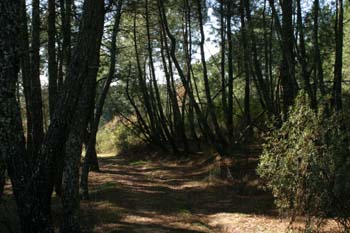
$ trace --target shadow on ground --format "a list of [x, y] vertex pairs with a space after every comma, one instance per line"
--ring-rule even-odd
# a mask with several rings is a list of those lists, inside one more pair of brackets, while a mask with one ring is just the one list
[[[90, 174], [90, 201], [81, 201], [81, 224], [83, 233], [216, 233], [272, 233], [291, 232], [287, 220], [279, 218], [273, 203], [272, 195], [259, 189], [260, 181], [255, 172], [257, 161], [257, 153], [249, 154], [245, 157], [235, 156], [235, 160], [230, 159], [206, 158], [199, 154], [190, 158], [185, 158], [178, 160], [162, 158], [146, 160], [139, 160], [124, 156], [100, 158], [101, 172]], [[18, 227], [18, 220], [16, 216], [15, 206], [9, 182], [5, 189], [5, 199], [0, 205], [0, 233], [16, 232]], [[59, 198], [54, 197], [52, 203], [54, 225], [57, 233], [62, 214], [62, 209]], [[334, 220], [324, 232], [334, 232]], [[230, 179], [224, 181], [220, 179], [223, 170]], [[297, 224], [297, 228], [302, 226]]]
[[[199, 158], [190, 160], [172, 161], [167, 160], [159, 161], [131, 161], [122, 157], [101, 158], [101, 173], [92, 173], [90, 180], [91, 201], [82, 203], [83, 219], [86, 232], [200, 232], [240, 232], [240, 230], [228, 230], [231, 220], [248, 221], [254, 219], [262, 224], [268, 221], [278, 221], [273, 203], [273, 199], [271, 195], [262, 191], [257, 187], [259, 182], [255, 173], [256, 159], [248, 160], [235, 164], [230, 162], [230, 172], [233, 179], [226, 181], [218, 180], [219, 167], [218, 163]], [[240, 170], [242, 166], [246, 169], [244, 173]], [[247, 232], [243, 227], [241, 232]]]

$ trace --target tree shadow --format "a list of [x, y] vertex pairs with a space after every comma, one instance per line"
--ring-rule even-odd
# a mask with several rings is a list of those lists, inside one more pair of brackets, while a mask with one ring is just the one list
[[[92, 199], [91, 203], [108, 203], [111, 207], [101, 208], [90, 207], [96, 214], [89, 215], [87, 219], [97, 216], [110, 215], [115, 217], [103, 217], [100, 221], [88, 220], [91, 226], [90, 230], [94, 229], [99, 225], [114, 225], [116, 232], [210, 232], [216, 230], [207, 224], [210, 216], [222, 213], [233, 214], [235, 213], [276, 218], [276, 212], [271, 194], [261, 191], [257, 184], [249, 186], [250, 182], [256, 182], [255, 165], [248, 162], [246, 169], [252, 169], [244, 172], [248, 177], [244, 184], [245, 191], [237, 191], [242, 184], [240, 176], [242, 172], [236, 170], [235, 165], [230, 168], [232, 175], [235, 179], [229, 182], [210, 180], [211, 169], [206, 162], [200, 161], [196, 164], [190, 163], [162, 162], [150, 162], [134, 165], [124, 158], [101, 158], [101, 173], [93, 173], [91, 179]], [[102, 188], [104, 181], [114, 182], [115, 186]], [[105, 232], [115, 232], [106, 230]]]

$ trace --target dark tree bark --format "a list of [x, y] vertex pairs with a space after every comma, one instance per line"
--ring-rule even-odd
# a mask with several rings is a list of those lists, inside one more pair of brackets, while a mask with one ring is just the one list
[[[257, 46], [256, 37], [251, 24], [252, 24], [250, 5], [250, 0], [245, 0], [247, 1], [243, 1], [247, 22], [247, 29], [249, 37], [251, 41], [251, 51], [253, 63], [253, 71], [256, 78], [256, 84], [258, 92], [261, 97], [263, 101], [263, 105], [269, 113], [277, 115], [276, 111], [273, 104], [273, 97], [271, 94], [271, 90], [269, 83], [268, 74], [269, 74], [268, 70], [269, 64], [268, 54], [268, 50], [267, 46], [268, 44], [266, 32], [266, 26], [265, 11], [263, 14], [264, 33], [265, 47], [265, 80], [262, 69], [261, 64], [258, 57], [258, 51]], [[265, 0], [264, 11], [266, 6], [266, 2]], [[272, 78], [272, 76], [269, 77]]]
[[301, 66], [302, 71], [302, 75], [304, 82], [304, 88], [308, 94], [311, 101], [311, 108], [316, 109], [317, 105], [317, 100], [316, 95], [315, 95], [311, 86], [310, 79], [310, 73], [307, 68], [307, 63], [306, 61], [307, 57], [305, 44], [304, 31], [302, 16], [302, 12], [300, 0], [297, 0], [297, 23], [299, 35], [299, 56], [298, 56]]
[[[185, 63], [186, 73], [186, 78], [190, 85], [192, 91], [193, 89], [191, 83], [195, 81], [191, 77], [192, 65], [192, 32], [191, 28], [192, 26], [191, 13], [190, 2], [187, 0], [185, 0], [184, 5], [184, 21], [183, 28], [184, 36], [183, 34], [184, 46]], [[185, 118], [187, 102], [187, 90], [183, 96], [182, 117], [176, 120], [178, 126], [180, 130], [180, 134], [183, 141], [185, 153], [189, 153], [189, 146], [187, 140], [185, 125]], [[195, 141], [197, 141], [197, 137], [196, 133], [194, 129], [193, 108], [189, 104], [189, 110], [188, 119], [192, 134]], [[174, 79], [172, 71], [171, 72], [172, 76], [171, 77], [172, 84], [175, 95], [175, 100], [177, 105], [177, 100], [176, 95], [177, 93], [175, 89]], [[171, 60], [168, 52], [169, 64]], [[181, 116], [181, 113], [178, 113], [179, 117]], [[167, 47], [167, 52], [168, 51], [168, 45]], [[173, 116], [176, 117], [178, 116]]]
[[20, 0], [19, 21], [20, 22], [19, 27], [19, 35], [20, 57], [19, 55], [20, 61], [21, 72], [23, 83], [23, 88], [25, 99], [26, 106], [27, 134], [27, 146], [28, 154], [32, 154], [33, 139], [32, 130], [32, 94], [31, 69], [29, 45], [29, 40], [27, 20], [26, 1], [24, 0]]
[[91, 103], [94, 103], [95, 98], [96, 80], [99, 64], [101, 39], [102, 39], [105, 12], [104, 7], [104, 0], [97, 1], [89, 1], [85, 3], [84, 8], [89, 15], [85, 15], [87, 18], [86, 30], [87, 35], [90, 33], [94, 35], [88, 45], [91, 52], [88, 55], [85, 70], [87, 79], [84, 83], [82, 92], [78, 103], [78, 107], [71, 126], [72, 130], [71, 130], [66, 143], [65, 158], [65, 164], [63, 172], [63, 196], [62, 200], [64, 208], [64, 217], [61, 229], [61, 233], [68, 233], [80, 232], [79, 225], [79, 178], [80, 158], [82, 150], [82, 146], [84, 139], [84, 134], [88, 123], [91, 110]]
[[163, 24], [163, 29], [170, 40], [170, 48], [167, 48], [168, 51], [171, 58], [180, 77], [182, 83], [190, 99], [190, 104], [192, 105], [196, 112], [198, 116], [201, 120], [200, 121], [201, 124], [204, 124], [203, 128], [203, 132], [204, 136], [209, 143], [210, 134], [214, 139], [214, 137], [211, 132], [209, 126], [204, 118], [200, 108], [198, 104], [195, 99], [193, 92], [191, 90], [190, 86], [190, 82], [187, 80], [182, 68], [180, 65], [175, 53], [176, 49], [176, 43], [177, 43], [176, 39], [170, 30], [168, 24], [164, 8], [164, 4], [162, 1], [158, 0], [158, 5], [159, 13], [161, 21]]
[[56, 39], [56, 13], [55, 0], [48, 0], [48, 58], [49, 80], [49, 105], [50, 119], [52, 119], [54, 112], [55, 107], [57, 98], [58, 97], [57, 88], [58, 83], [57, 82], [57, 73], [56, 50], [56, 45], [55, 47]]
[[[0, 23], [2, 26], [0, 29], [0, 107], [0, 154], [6, 162], [14, 193], [17, 204], [18, 214], [20, 219], [21, 231], [30, 233], [35, 232], [52, 232], [48, 220], [49, 215], [43, 218], [43, 215], [33, 215], [29, 218], [32, 213], [26, 206], [31, 200], [25, 191], [28, 183], [31, 179], [28, 179], [29, 169], [28, 165], [24, 158], [26, 153], [24, 135], [22, 127], [21, 117], [19, 106], [16, 97], [16, 85], [18, 77], [19, 35], [18, 15], [20, 11], [20, 1], [6, 0], [0, 2]], [[34, 222], [41, 226], [34, 226]]]
[[60, 0], [60, 8], [61, 24], [61, 28], [63, 40], [62, 45], [61, 51], [62, 55], [61, 59], [60, 70], [58, 77], [58, 89], [60, 92], [63, 88], [64, 78], [64, 74], [63, 69], [64, 69], [66, 73], [71, 61], [71, 36], [72, 8], [72, 4], [71, 0]]
[[[2, 13], [0, 16], [1, 29], [0, 38], [2, 42], [0, 52], [0, 101], [1, 109], [5, 110], [0, 112], [0, 136], [1, 154], [6, 156], [6, 161], [16, 200], [22, 233], [44, 233], [53, 232], [51, 221], [51, 174], [54, 158], [58, 156], [65, 143], [69, 126], [75, 112], [76, 105], [79, 98], [81, 88], [88, 71], [91, 56], [97, 51], [90, 46], [96, 42], [96, 31], [103, 26], [96, 24], [98, 17], [103, 18], [96, 13], [96, 1], [86, 0], [84, 4], [84, 9], [82, 18], [82, 22], [76, 48], [65, 84], [65, 90], [59, 99], [55, 113], [39, 153], [35, 157], [37, 157], [32, 170], [25, 161], [26, 153], [22, 126], [21, 123], [21, 116], [16, 98], [16, 85], [18, 74], [18, 42], [17, 38], [18, 32], [17, 17], [19, 10], [19, 1], [0, 1], [0, 9]], [[103, 5], [103, 0], [99, 3]]]
[[[95, 137], [92, 135], [93, 131], [93, 125], [96, 120], [95, 119], [95, 111], [97, 111], [99, 101], [100, 103], [100, 96], [99, 99], [94, 109], [92, 109], [92, 110], [89, 122], [88, 127], [85, 132], [85, 137], [86, 155], [84, 156], [89, 156], [86, 158], [89, 158], [90, 167], [89, 171], [100, 172], [99, 164], [97, 154], [96, 147], [97, 133], [98, 129], [97, 129]], [[91, 148], [88, 148], [90, 143], [93, 145]], [[104, 84], [103, 89], [105, 86]]]
[[233, 42], [232, 38], [231, 19], [231, 14], [232, 8], [231, 1], [227, 1], [227, 14], [226, 18], [227, 28], [227, 32], [228, 54], [228, 102], [226, 114], [226, 125], [230, 141], [232, 141], [233, 137], [233, 94], [234, 96], [233, 89], [233, 78], [234, 80], [233, 71]]
[[88, 184], [88, 177], [90, 169], [94, 166], [94, 170], [99, 171], [98, 163], [95, 146], [96, 146], [96, 138], [98, 130], [99, 123], [103, 112], [104, 103], [107, 96], [110, 85], [112, 81], [115, 76], [115, 71], [116, 59], [117, 47], [116, 42], [117, 34], [119, 31], [120, 20], [121, 16], [122, 0], [118, 1], [117, 9], [114, 20], [115, 20], [112, 34], [112, 38], [110, 52], [111, 57], [109, 71], [108, 75], [103, 87], [101, 94], [97, 103], [95, 116], [91, 124], [90, 135], [87, 146], [86, 151], [82, 172], [81, 179], [81, 194], [83, 199], [89, 199]]
[[4, 193], [4, 189], [6, 181], [6, 164], [3, 157], [5, 157], [1, 155], [1, 150], [0, 152], [0, 202], [2, 201], [3, 193]]
[[80, 198], [79, 193], [79, 175], [80, 161], [85, 132], [89, 119], [89, 113], [91, 110], [91, 104], [95, 98], [96, 80], [99, 64], [100, 50], [101, 40], [103, 32], [104, 14], [104, 5], [102, 0], [94, 6], [96, 11], [95, 19], [97, 27], [96, 26], [97, 31], [94, 31], [96, 38], [95, 44], [89, 45], [95, 48], [95, 52], [91, 54], [87, 79], [84, 83], [83, 89], [79, 100], [77, 110], [70, 128], [71, 128], [65, 147], [65, 163], [63, 171], [63, 193], [62, 200], [64, 212], [63, 220], [60, 231], [62, 233], [76, 233], [80, 232], [79, 219]]
[[315, 83], [314, 88], [314, 92], [316, 96], [318, 87], [320, 90], [321, 95], [324, 97], [326, 94], [323, 75], [323, 67], [319, 44], [319, 8], [320, 8], [319, 4], [319, 0], [315, 0], [314, 3], [314, 27], [313, 34], [314, 54], [314, 62], [313, 60], [314, 66], [314, 81]]
[[[200, 40], [199, 44], [200, 48], [201, 59], [203, 70], [203, 74], [205, 91], [208, 108], [209, 113], [211, 117], [212, 122], [214, 126], [215, 132], [218, 138], [220, 144], [225, 145], [227, 144], [226, 139], [224, 138], [219, 125], [218, 122], [216, 114], [215, 106], [212, 100], [208, 74], [206, 62], [205, 57], [204, 42], [205, 44], [205, 37], [203, 25], [203, 20], [202, 11], [201, 0], [197, 0], [198, 13], [199, 21], [200, 35]], [[232, 119], [233, 121], [233, 116]]]
[[245, 126], [248, 127], [248, 132], [247, 137], [251, 136], [252, 133], [250, 125], [251, 124], [250, 103], [250, 67], [249, 50], [247, 42], [247, 28], [246, 26], [244, 1], [242, 0], [240, 2], [240, 9], [241, 31], [241, 35], [243, 54], [243, 62], [245, 78], [245, 84], [244, 105], [244, 114]]
[[147, 46], [149, 62], [150, 69], [151, 85], [153, 84], [155, 97], [156, 107], [159, 115], [160, 125], [163, 130], [168, 142], [169, 142], [171, 146], [174, 153], [178, 153], [178, 150], [173, 137], [170, 133], [168, 126], [166, 116], [165, 118], [163, 107], [161, 101], [160, 94], [156, 78], [155, 69], [153, 59], [153, 52], [151, 36], [150, 27], [150, 20], [149, 5], [148, 0], [146, 0], [145, 4], [146, 4], [145, 10], [146, 18], [147, 43]]
[[269, 0], [272, 11], [274, 18], [274, 24], [277, 31], [281, 38], [279, 41], [282, 53], [282, 59], [280, 67], [280, 81], [283, 88], [283, 113], [286, 118], [290, 106], [294, 103], [294, 98], [296, 97], [298, 89], [298, 85], [295, 78], [294, 45], [293, 15], [293, 7], [292, 0], [288, 0], [282, 1], [281, 7], [282, 9], [282, 26], [281, 24], [276, 9], [274, 0]]
[[281, 83], [283, 87], [283, 110], [286, 117], [290, 106], [293, 105], [297, 92], [297, 88], [295, 76], [294, 51], [294, 41], [293, 18], [293, 0], [285, 0], [281, 2], [282, 14], [282, 42], [285, 46], [282, 52], [282, 58], [280, 72]]
[[32, 105], [32, 135], [33, 139], [32, 152], [33, 159], [34, 159], [40, 148], [44, 135], [43, 122], [42, 99], [41, 93], [40, 72], [40, 0], [32, 0], [32, 39], [31, 43], [32, 47], [31, 65], [32, 69], [31, 76], [32, 87], [31, 91]]
[[143, 76], [144, 72], [142, 70], [139, 54], [139, 51], [137, 41], [137, 29], [136, 20], [137, 16], [135, 13], [134, 19], [133, 32], [134, 46], [136, 57], [137, 67], [137, 71], [138, 83], [141, 89], [142, 95], [142, 99], [144, 103], [146, 112], [146, 115], [147, 113], [150, 124], [150, 131], [152, 140], [155, 145], [160, 146], [161, 144], [161, 136], [164, 133], [160, 131], [156, 118], [156, 115], [153, 108], [151, 94], [148, 92], [147, 85], [145, 78]]
[[[223, 1], [220, 4], [220, 39], [221, 55], [220, 70], [221, 78], [222, 106], [224, 114], [225, 115], [227, 116], [227, 108], [228, 110], [227, 101], [227, 89], [225, 69], [226, 53], [226, 41], [225, 32], [226, 28], [225, 23], [225, 10], [226, 10], [226, 14], [228, 14], [227, 10], [224, 5], [225, 5]], [[233, 61], [228, 61], [231, 62]]]
[[335, 65], [334, 66], [334, 77], [333, 88], [332, 103], [333, 107], [338, 111], [342, 109], [342, 75], [343, 57], [342, 59], [343, 53], [343, 36], [344, 32], [343, 25], [343, 17], [344, 19], [343, 13], [344, 9], [343, 8], [343, 0], [337, 0], [336, 21], [335, 29], [336, 39]]

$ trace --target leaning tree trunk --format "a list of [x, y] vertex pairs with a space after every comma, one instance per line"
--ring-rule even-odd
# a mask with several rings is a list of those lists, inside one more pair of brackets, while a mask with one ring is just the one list
[[212, 132], [206, 119], [199, 105], [196, 101], [196, 99], [190, 86], [190, 80], [187, 80], [183, 70], [176, 56], [176, 47], [177, 41], [175, 37], [171, 32], [167, 21], [167, 17], [165, 13], [164, 5], [163, 1], [159, 0], [158, 1], [158, 5], [159, 15], [163, 24], [164, 29], [166, 33], [170, 40], [169, 53], [172, 60], [187, 94], [188, 94], [190, 101], [190, 103], [193, 107], [196, 113], [199, 118], [199, 122], [202, 126], [201, 127], [203, 134], [207, 142], [212, 142], [212, 141], [215, 137], [214, 133]]
[[151, 82], [150, 86], [151, 85], [153, 84], [155, 95], [155, 102], [156, 102], [155, 106], [156, 112], [158, 109], [160, 127], [163, 130], [167, 140], [170, 144], [172, 148], [174, 153], [177, 153], [178, 151], [177, 145], [175, 144], [174, 139], [169, 130], [166, 117], [165, 116], [162, 104], [159, 90], [156, 78], [154, 63], [153, 58], [153, 52], [151, 36], [150, 29], [150, 22], [149, 5], [148, 0], [146, 0], [145, 15], [146, 13], [146, 21], [147, 43], [147, 47], [149, 60], [150, 72]]
[[205, 58], [205, 51], [204, 49], [205, 37], [203, 25], [202, 9], [201, 4], [201, 0], [197, 0], [198, 14], [199, 19], [200, 35], [200, 42], [199, 42], [201, 58], [202, 66], [203, 70], [204, 86], [208, 108], [212, 123], [214, 126], [215, 133], [218, 140], [217, 144], [217, 148], [220, 148], [218, 152], [223, 154], [223, 150], [226, 144], [226, 140], [223, 135], [219, 126], [215, 109], [215, 106], [212, 99], [211, 94], [209, 80], [206, 61]]
[[[247, 22], [247, 28], [249, 33], [249, 37], [251, 41], [251, 50], [253, 65], [253, 71], [256, 78], [256, 83], [257, 89], [259, 94], [263, 100], [263, 104], [267, 111], [271, 114], [277, 115], [273, 103], [273, 97], [270, 93], [273, 88], [270, 88], [269, 84], [268, 73], [268, 52], [267, 44], [268, 44], [266, 32], [266, 28], [265, 23], [266, 25], [265, 12], [263, 18], [264, 32], [265, 50], [265, 71], [266, 69], [265, 76], [265, 80], [262, 71], [261, 63], [259, 59], [256, 37], [252, 24], [252, 20], [250, 6], [250, 2], [251, 1], [247, 0], [243, 2], [245, 10]], [[266, 8], [266, 0], [264, 6]], [[272, 77], [270, 75], [270, 80]]]
[[163, 67], [167, 84], [167, 92], [169, 96], [172, 109], [174, 126], [175, 127], [174, 131], [175, 131], [178, 137], [180, 137], [183, 143], [184, 149], [186, 153], [189, 152], [189, 148], [188, 141], [186, 133], [184, 121], [180, 109], [178, 102], [176, 90], [174, 80], [173, 68], [169, 52], [168, 45], [168, 41], [165, 32], [163, 22], [162, 24], [161, 19], [159, 16], [160, 34], [160, 52], [163, 64]]
[[137, 22], [136, 17], [137, 15], [135, 14], [133, 22], [134, 22], [133, 29], [133, 35], [135, 54], [136, 55], [137, 71], [138, 83], [140, 87], [142, 94], [143, 104], [145, 105], [145, 109], [149, 119], [150, 125], [152, 142], [157, 146], [161, 146], [161, 136], [163, 133], [159, 127], [158, 128], [158, 123], [156, 118], [156, 114], [151, 101], [151, 94], [148, 92], [147, 85], [145, 78], [143, 76], [139, 54], [139, 50], [137, 42], [137, 33], [136, 24]]

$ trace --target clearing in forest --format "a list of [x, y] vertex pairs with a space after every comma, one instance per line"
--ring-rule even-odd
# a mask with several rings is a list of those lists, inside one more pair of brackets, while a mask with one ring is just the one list
[[[288, 220], [280, 217], [273, 203], [273, 198], [271, 194], [258, 188], [260, 182], [255, 172], [259, 152], [245, 151], [246, 156], [237, 160], [223, 159], [230, 171], [230, 179], [226, 181], [220, 180], [220, 163], [218, 159], [200, 154], [185, 158], [175, 160], [171, 158], [159, 158], [159, 154], [153, 156], [149, 155], [149, 159], [141, 160], [146, 156], [114, 156], [110, 155], [99, 158], [101, 173], [90, 172], [90, 201], [81, 201], [81, 224], [83, 233], [169, 233], [175, 232], [188, 233], [202, 232], [207, 233], [271, 233], [296, 232], [296, 227], [301, 227], [300, 223], [295, 224], [294, 230], [290, 230]], [[0, 213], [6, 213], [6, 215], [1, 214], [0, 222], [10, 226], [15, 230], [17, 220], [10, 184], [6, 184], [6, 200], [1, 204]], [[59, 198], [53, 197], [53, 217], [57, 231], [62, 215], [62, 211]], [[332, 222], [325, 227], [324, 232], [335, 232], [336, 225]]]
[[[288, 231], [288, 220], [282, 220], [275, 209], [272, 196], [258, 188], [259, 180], [255, 173], [255, 169], [257, 162], [257, 156], [252, 156], [248, 159], [243, 159], [235, 163], [230, 160], [226, 161], [230, 168], [232, 179], [224, 182], [219, 179], [219, 161], [214, 159], [204, 159], [202, 154], [193, 158], [174, 161], [170, 159], [157, 159], [143, 160], [131, 159], [126, 156], [122, 156], [101, 158], [101, 173], [92, 173], [90, 179], [91, 201], [82, 203], [82, 225], [86, 232], [96, 232], [155, 233], [178, 232], [186, 233], [195, 232], [242, 232], [246, 233], [263, 232], [274, 232], [279, 233]], [[335, 232], [328, 227], [328, 231]]]

